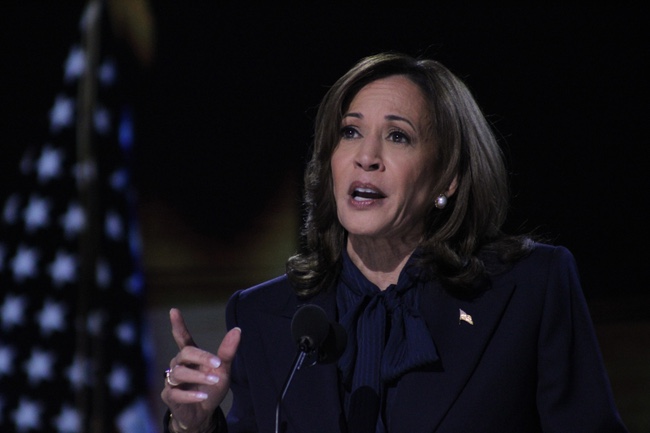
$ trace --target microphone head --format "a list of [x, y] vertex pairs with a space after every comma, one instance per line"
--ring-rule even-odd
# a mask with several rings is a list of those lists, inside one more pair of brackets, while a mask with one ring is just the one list
[[328, 335], [330, 324], [325, 311], [319, 306], [312, 304], [308, 304], [299, 308], [294, 315], [291, 325], [293, 339], [297, 343], [300, 350], [307, 353], [312, 352], [319, 348]]

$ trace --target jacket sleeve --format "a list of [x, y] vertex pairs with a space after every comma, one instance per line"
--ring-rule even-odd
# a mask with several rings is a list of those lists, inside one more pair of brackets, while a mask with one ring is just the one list
[[581, 288], [575, 260], [569, 251], [561, 247], [554, 249], [549, 265], [543, 317], [540, 326], [538, 345], [538, 373], [537, 402], [540, 419], [544, 432], [627, 432], [614, 403], [611, 389], [584, 296]]
[[[246, 342], [246, 333], [242, 331], [242, 339], [231, 368], [230, 387], [233, 396], [232, 405], [226, 417], [228, 428], [228, 432], [232, 433], [249, 432], [258, 432], [251, 392], [248, 385], [245, 363], [242, 353]], [[226, 325], [228, 330], [241, 325], [238, 313], [239, 300], [241, 292], [236, 292], [230, 299], [226, 308]]]
[[[212, 433], [228, 433], [228, 431], [224, 416], [222, 410], [218, 407], [212, 416], [216, 419], [216, 426]], [[172, 433], [169, 427], [170, 421], [171, 411], [167, 410], [164, 416], [163, 421], [163, 433]]]

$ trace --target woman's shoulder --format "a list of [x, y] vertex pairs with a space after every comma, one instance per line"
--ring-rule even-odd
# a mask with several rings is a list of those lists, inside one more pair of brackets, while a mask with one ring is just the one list
[[288, 302], [295, 298], [295, 293], [286, 275], [280, 276], [248, 288], [236, 291], [229, 300], [229, 304], [236, 304], [239, 306], [245, 306], [250, 309], [259, 310], [280, 309], [285, 307]]
[[537, 264], [546, 262], [550, 264], [555, 263], [566, 263], [575, 261], [573, 254], [565, 246], [559, 245], [553, 245], [545, 243], [533, 242], [529, 254], [522, 258], [521, 262], [525, 264]]
[[528, 253], [511, 265], [512, 266], [507, 273], [525, 279], [532, 279], [547, 278], [553, 275], [572, 273], [577, 273], [577, 268], [575, 258], [568, 248], [561, 245], [553, 245], [545, 243], [533, 242]]

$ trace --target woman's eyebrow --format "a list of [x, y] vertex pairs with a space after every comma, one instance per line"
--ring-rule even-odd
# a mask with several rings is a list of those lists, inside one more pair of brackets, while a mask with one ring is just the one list
[[386, 115], [385, 118], [386, 120], [397, 121], [402, 121], [410, 125], [412, 129], [417, 131], [417, 129], [411, 121], [401, 116], [395, 115]]
[[[408, 124], [415, 130], [417, 130], [412, 122], [406, 118], [403, 117], [398, 115], [386, 115], [385, 118], [386, 120], [395, 121], [400, 121], [404, 122]], [[350, 117], [358, 118], [363, 120], [364, 116], [360, 113], [356, 112], [351, 112], [343, 115], [343, 118]]]

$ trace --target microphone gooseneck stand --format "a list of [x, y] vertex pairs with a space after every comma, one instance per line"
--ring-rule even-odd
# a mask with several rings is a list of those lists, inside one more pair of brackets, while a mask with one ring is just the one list
[[292, 380], [296, 373], [301, 367], [308, 355], [307, 351], [300, 350], [295, 356], [291, 370], [285, 381], [283, 386], [282, 391], [276, 405], [275, 418], [275, 433], [280, 433], [280, 420], [281, 404]]
[[289, 374], [286, 379], [276, 405], [275, 418], [275, 433], [282, 433], [280, 430], [281, 406], [286, 393], [294, 377], [307, 358], [313, 356], [313, 363], [308, 366], [318, 363], [328, 363], [335, 362], [342, 353], [347, 341], [347, 336], [342, 326], [337, 323], [330, 323], [325, 311], [319, 306], [312, 304], [308, 304], [299, 308], [292, 319], [292, 336], [298, 347], [298, 351], [295, 357]]
[[281, 404], [293, 378], [298, 370], [302, 367], [305, 359], [316, 351], [323, 341], [327, 336], [329, 329], [329, 321], [325, 312], [321, 307], [312, 304], [308, 304], [299, 308], [293, 316], [291, 325], [292, 337], [298, 347], [298, 351], [294, 360], [292, 367], [283, 387], [276, 406], [275, 433], [280, 433], [280, 420]]

